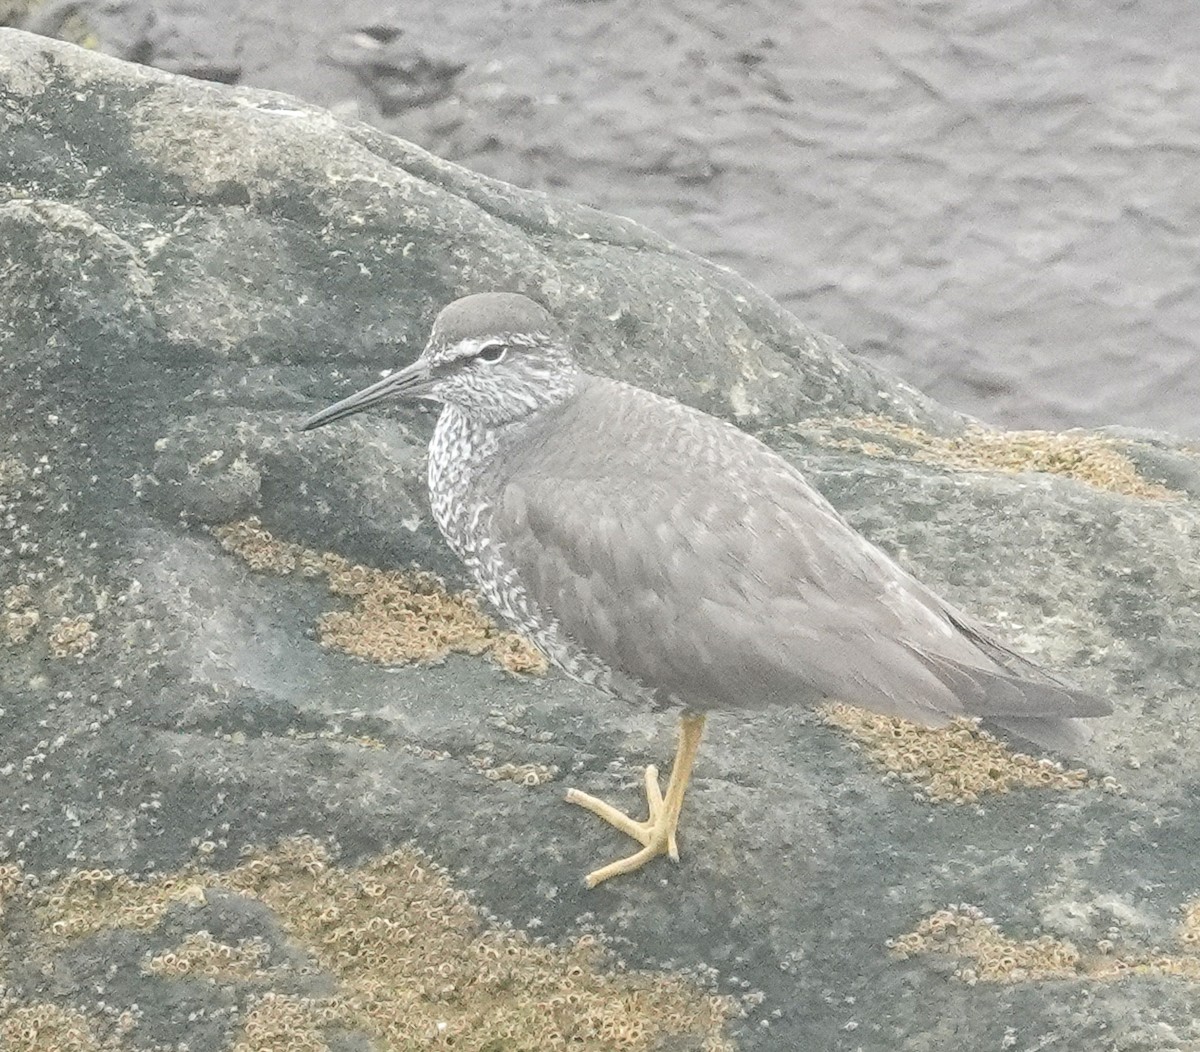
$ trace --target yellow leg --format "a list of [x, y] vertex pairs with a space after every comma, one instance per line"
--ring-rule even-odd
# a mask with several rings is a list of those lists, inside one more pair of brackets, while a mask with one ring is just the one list
[[659, 788], [657, 767], [649, 765], [645, 772], [645, 785], [649, 814], [647, 821], [639, 822], [599, 799], [574, 789], [567, 790], [566, 801], [582, 806], [643, 845], [642, 851], [593, 871], [586, 876], [587, 887], [594, 887], [609, 878], [634, 871], [656, 856], [666, 853], [676, 862], [679, 856], [676, 841], [676, 830], [684, 796], [705, 724], [705, 716], [685, 714], [681, 721], [677, 751], [665, 797]]

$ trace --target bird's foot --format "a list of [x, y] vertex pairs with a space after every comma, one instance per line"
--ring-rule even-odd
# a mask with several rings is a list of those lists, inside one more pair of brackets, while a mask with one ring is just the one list
[[589, 889], [610, 878], [632, 872], [659, 855], [666, 854], [676, 862], [679, 856], [675, 837], [680, 808], [669, 808], [660, 789], [657, 768], [652, 765], [645, 769], [645, 786], [649, 815], [647, 821], [637, 821], [614, 807], [590, 795], [575, 789], [568, 790], [565, 800], [583, 807], [643, 845], [642, 849], [634, 854], [593, 871], [585, 877]]

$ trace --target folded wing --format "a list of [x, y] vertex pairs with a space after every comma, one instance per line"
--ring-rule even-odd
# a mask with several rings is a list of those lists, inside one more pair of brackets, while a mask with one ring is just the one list
[[[1107, 703], [1060, 682], [998, 642], [858, 535], [795, 469], [755, 439], [714, 419], [647, 394], [643, 407], [624, 394], [602, 441], [581, 433], [564, 447], [571, 419], [557, 421], [555, 447], [530, 454], [500, 484], [490, 530], [535, 605], [553, 614], [569, 639], [608, 665], [694, 709], [739, 708], [833, 698], [936, 726], [957, 715], [989, 717], [1019, 736], [1060, 749], [1078, 744], [1083, 735], [1073, 718], [1107, 714]], [[642, 414], [674, 422], [671, 438], [652, 460], [636, 454]], [[585, 415], [593, 429], [598, 411], [594, 404]]]

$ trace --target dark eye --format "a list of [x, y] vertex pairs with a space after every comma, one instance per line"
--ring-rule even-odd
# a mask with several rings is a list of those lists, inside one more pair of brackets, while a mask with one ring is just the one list
[[491, 364], [501, 361], [507, 353], [508, 347], [502, 343], [490, 343], [483, 346], [479, 351], [476, 356], [481, 361]]

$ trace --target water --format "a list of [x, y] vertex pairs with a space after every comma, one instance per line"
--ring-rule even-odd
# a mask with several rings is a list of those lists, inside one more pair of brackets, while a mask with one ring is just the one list
[[502, 6], [417, 0], [391, 7], [355, 0], [333, 9], [319, 0], [261, 5], [138, 2], [82, 7], [105, 49], [178, 71], [287, 91], [356, 115], [485, 173], [637, 218], [689, 248], [740, 271], [806, 320], [956, 408], [1013, 427], [1130, 424], [1200, 435], [1200, 293], [1200, 10], [1189, 0], [1147, 5], [1041, 5], [948, 0], [900, 5], [858, 0], [717, 2], [517, 2]]

